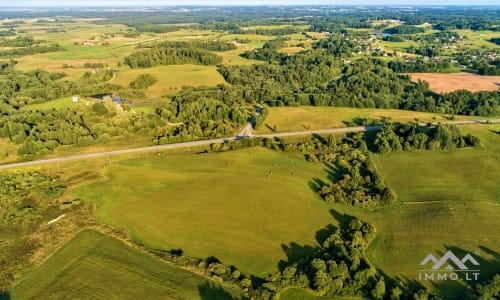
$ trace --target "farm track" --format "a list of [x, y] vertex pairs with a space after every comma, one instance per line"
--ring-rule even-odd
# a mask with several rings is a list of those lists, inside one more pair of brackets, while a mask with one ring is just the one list
[[[183, 142], [163, 145], [141, 147], [95, 153], [75, 155], [63, 157], [15, 163], [0, 165], [0, 170], [3, 170], [42, 165], [61, 162], [95, 158], [115, 156], [119, 155], [160, 151], [169, 149], [188, 148], [226, 142], [231, 139], [235, 140], [241, 138], [241, 136], [234, 136], [226, 138], [203, 140]], [[262, 135], [254, 135], [254, 137], [266, 138], [298, 136], [314, 134], [323, 134], [346, 133], [354, 132], [375, 131], [380, 129], [382, 127], [377, 125], [378, 126], [365, 126], [349, 127], [335, 128], [320, 130], [300, 131]], [[489, 120], [455, 121], [442, 122], [442, 124], [467, 125], [480, 124], [500, 123], [500, 119], [493, 119]], [[421, 126], [428, 125], [423, 123], [422, 122]], [[248, 127], [246, 131], [248, 134]]]

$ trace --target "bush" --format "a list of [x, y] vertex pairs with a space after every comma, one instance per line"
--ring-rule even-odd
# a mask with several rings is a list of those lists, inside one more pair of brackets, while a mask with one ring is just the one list
[[144, 89], [152, 85], [157, 82], [157, 79], [151, 75], [147, 74], [140, 74], [135, 80], [130, 83], [130, 87], [134, 89]]

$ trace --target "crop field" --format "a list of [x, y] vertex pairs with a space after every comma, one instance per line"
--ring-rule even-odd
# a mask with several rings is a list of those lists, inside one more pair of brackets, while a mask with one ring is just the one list
[[[400, 110], [390, 109], [362, 109], [342, 107], [321, 107], [304, 106], [300, 107], [271, 107], [270, 112], [264, 123], [264, 125], [255, 132], [262, 134], [267, 134], [272, 133], [275, 128], [275, 132], [300, 131], [324, 129], [338, 127], [345, 127], [356, 122], [353, 121], [367, 118], [377, 120], [385, 119], [394, 122], [414, 122], [418, 120], [418, 122], [438, 122], [447, 120], [445, 115], [430, 113]], [[455, 116], [456, 120], [461, 120], [474, 119], [473, 117], [461, 116]]]
[[225, 153], [130, 160], [111, 165], [106, 171], [107, 180], [78, 188], [72, 193], [79, 198], [95, 202], [98, 217], [105, 222], [127, 230], [134, 239], [152, 248], [166, 249], [181, 248], [187, 255], [201, 258], [213, 255], [225, 263], [234, 265], [246, 272], [261, 275], [276, 271], [279, 260], [287, 260], [284, 247], [293, 242], [311, 245], [315, 244], [315, 231], [335, 221], [328, 211], [328, 205], [320, 200], [309, 186], [308, 181], [326, 175], [321, 164], [310, 164], [300, 156], [283, 154], [260, 148]]
[[163, 298], [168, 295], [168, 299], [232, 299], [232, 296], [239, 296], [238, 291], [226, 289], [195, 274], [166, 264], [157, 258], [145, 254], [115, 239], [93, 230], [84, 230], [79, 233], [61, 249], [53, 255], [37, 269], [32, 272], [11, 291], [10, 299], [59, 299], [78, 298], [125, 299], [137, 299], [147, 295], [152, 298]]
[[450, 92], [462, 89], [468, 90], [473, 92], [482, 91], [492, 91], [500, 89], [500, 76], [481, 76], [469, 73], [440, 74], [434, 73], [412, 73], [411, 76], [412, 80], [416, 81], [420, 79], [428, 82], [432, 91], [439, 93]]

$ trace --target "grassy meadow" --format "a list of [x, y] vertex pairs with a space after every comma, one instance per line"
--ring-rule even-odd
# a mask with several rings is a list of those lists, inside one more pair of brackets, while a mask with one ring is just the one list
[[200, 276], [164, 263], [159, 259], [143, 253], [127, 245], [120, 241], [93, 230], [84, 230], [79, 233], [69, 242], [14, 287], [10, 294], [11, 299], [65, 299], [88, 298], [115, 299], [138, 299], [147, 294], [149, 298], [176, 299], [232, 299], [241, 295], [237, 290], [224, 289], [219, 285], [209, 281]]
[[323, 165], [307, 163], [300, 156], [283, 154], [260, 148], [253, 148], [234, 152], [184, 156], [173, 155], [160, 158], [134, 159], [111, 165], [105, 172], [107, 180], [77, 188], [73, 193], [76, 197], [96, 203], [98, 217], [105, 222], [127, 230], [134, 239], [152, 248], [167, 249], [181, 248], [188, 256], [203, 257], [213, 255], [225, 263], [234, 265], [246, 272], [261, 275], [276, 271], [279, 260], [287, 260], [283, 247], [290, 243], [315, 244], [315, 232], [334, 221], [329, 212], [327, 204], [319, 200], [309, 186], [308, 181], [324, 174]]
[[119, 72], [113, 82], [113, 83], [128, 87], [131, 81], [135, 80], [140, 74], [148, 74], [154, 76], [158, 81], [153, 85], [147, 88], [145, 91], [146, 97], [155, 98], [168, 94], [174, 93], [179, 90], [184, 86], [202, 86], [200, 85], [213, 86], [225, 83], [224, 79], [217, 71], [215, 66], [187, 65], [168, 65], [142, 69], [126, 69]]
[[[481, 138], [483, 145], [476, 148], [447, 151], [423, 151], [392, 153], [388, 155], [375, 155], [374, 159], [378, 169], [387, 184], [395, 190], [402, 203], [372, 212], [368, 212], [334, 204], [334, 209], [344, 214], [355, 215], [376, 226], [379, 234], [369, 247], [369, 258], [372, 264], [390, 276], [405, 279], [417, 280], [420, 261], [429, 253], [442, 256], [449, 248], [460, 256], [466, 251], [478, 255], [482, 280], [490, 278], [500, 267], [497, 250], [500, 246], [498, 232], [500, 208], [500, 191], [499, 187], [500, 165], [496, 154], [500, 149], [499, 136], [490, 130], [498, 130], [498, 125], [484, 126], [484, 125], [460, 127], [463, 133], [469, 132]], [[450, 285], [423, 283], [430, 288], [439, 288], [447, 298], [455, 298], [463, 293], [463, 285], [459, 282], [455, 282]]]
[[[442, 122], [447, 121], [446, 116], [440, 114], [390, 109], [366, 109], [342, 107], [321, 107], [304, 106], [300, 107], [271, 107], [269, 114], [265, 121], [263, 126], [256, 131], [258, 134], [268, 134], [273, 133], [272, 129], [276, 126], [276, 132], [300, 131], [324, 129], [338, 127], [345, 127], [357, 119], [368, 118], [378, 120], [384, 118], [393, 122], [414, 122], [417, 120], [420, 122]], [[482, 117], [455, 116], [456, 120], [479, 119]]]
[[[336, 204], [330, 205], [323, 202], [312, 191], [308, 185], [309, 180], [326, 176], [323, 165], [305, 162], [301, 157], [255, 148], [223, 153], [133, 159], [111, 164], [105, 171], [106, 180], [77, 188], [72, 192], [75, 196], [96, 203], [98, 217], [105, 222], [127, 230], [135, 240], [153, 248], [166, 249], [181, 248], [188, 256], [203, 257], [213, 255], [228, 264], [234, 264], [246, 272], [261, 275], [274, 271], [280, 259], [286, 259], [287, 255], [301, 255], [289, 252], [291, 248], [303, 249], [316, 244], [314, 239], [317, 232], [327, 224], [337, 225], [346, 216], [356, 216], [374, 225], [379, 233], [367, 251], [371, 263], [390, 277], [417, 281], [420, 261], [430, 252], [441, 256], [448, 248], [460, 255], [465, 251], [478, 254], [484, 281], [499, 268], [496, 251], [500, 245], [497, 233], [500, 195], [497, 180], [500, 176], [500, 165], [495, 154], [499, 151], [497, 130], [499, 125], [474, 125], [460, 128], [465, 133], [470, 132], [482, 139], [481, 147], [448, 151], [421, 151], [374, 155], [374, 160], [386, 183], [398, 193], [401, 202], [392, 206], [371, 211]], [[448, 286], [419, 282], [430, 288], [439, 288], [447, 297], [455, 297], [464, 291], [460, 281]], [[302, 291], [287, 291], [281, 299], [292, 299], [302, 296]]]

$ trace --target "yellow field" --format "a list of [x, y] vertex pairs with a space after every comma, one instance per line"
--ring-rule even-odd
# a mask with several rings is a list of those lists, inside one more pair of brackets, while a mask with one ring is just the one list
[[465, 89], [472, 92], [485, 91], [492, 91], [500, 89], [500, 76], [482, 76], [469, 73], [455, 73], [451, 74], [433, 73], [410, 73], [411, 77], [413, 81], [422, 80], [428, 82], [432, 91], [439, 93], [457, 91], [455, 90]]
[[[444, 115], [437, 114], [393, 109], [366, 109], [339, 107], [318, 107], [305, 106], [301, 107], [272, 107], [264, 125], [256, 132], [262, 134], [273, 133], [269, 127], [274, 128], [276, 125], [276, 132], [299, 131], [323, 129], [338, 127], [345, 127], [356, 118], [367, 118], [379, 120], [384, 117], [391, 121], [407, 122], [411, 121], [428, 122], [438, 122], [447, 120]], [[455, 116], [456, 120], [474, 119], [478, 117]]]
[[160, 66], [142, 69], [136, 69], [124, 68], [118, 73], [112, 83], [128, 87], [130, 82], [136, 79], [137, 76], [141, 74], [150, 74], [159, 80], [153, 85], [146, 89], [146, 95], [151, 98], [156, 98], [166, 94], [169, 94], [179, 90], [184, 86], [200, 86], [204, 85], [209, 86], [214, 86], [225, 82], [223, 78], [217, 71], [215, 66], [185, 65], [171, 65], [167, 66]]

